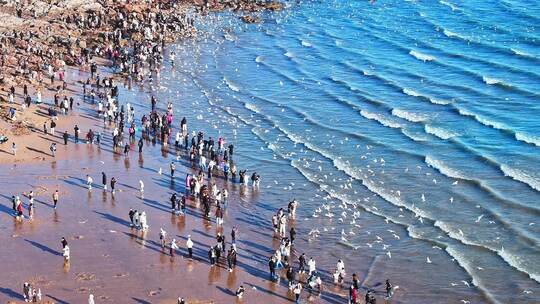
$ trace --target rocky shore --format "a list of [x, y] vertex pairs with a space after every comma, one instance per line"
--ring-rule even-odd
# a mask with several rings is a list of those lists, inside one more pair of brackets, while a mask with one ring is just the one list
[[[42, 94], [41, 99], [53, 98], [53, 96], [70, 97], [80, 88], [69, 88], [64, 78], [53, 82], [68, 70], [90, 71], [91, 64], [96, 62], [105, 68], [114, 67], [108, 71], [110, 77], [127, 76], [127, 67], [114, 66], [119, 52], [127, 52], [135, 46], [148, 42], [162, 46], [186, 37], [194, 37], [197, 33], [192, 20], [194, 16], [204, 15], [214, 11], [231, 10], [239, 12], [239, 17], [247, 23], [259, 22], [260, 18], [250, 14], [266, 10], [278, 10], [283, 8], [282, 3], [270, 1], [203, 1], [199, 0], [187, 1], [127, 1], [93, 0], [25, 1], [3, 0], [0, 9], [0, 137], [8, 140], [16, 137], [18, 141], [38, 143], [43, 141], [35, 134], [49, 118], [39, 114], [49, 110], [41, 104], [31, 110], [24, 107], [24, 100], [30, 95], [32, 103], [36, 102], [36, 93]], [[23, 150], [16, 158], [11, 156], [5, 143], [0, 148], [4, 153], [0, 153], [0, 162], [25, 161], [45, 158], [33, 150]], [[59, 129], [63, 128], [65, 123], [59, 123]], [[28, 87], [21, 93], [23, 86]], [[9, 95], [13, 89], [15, 94]]]

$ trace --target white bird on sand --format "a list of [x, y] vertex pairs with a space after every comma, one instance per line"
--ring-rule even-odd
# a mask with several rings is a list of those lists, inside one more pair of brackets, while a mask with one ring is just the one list
[[426, 263], [431, 264], [432, 262], [428, 256], [426, 259]]

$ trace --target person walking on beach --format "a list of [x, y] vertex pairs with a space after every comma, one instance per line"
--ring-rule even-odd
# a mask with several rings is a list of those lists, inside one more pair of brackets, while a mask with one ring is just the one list
[[50, 147], [49, 148], [51, 152], [52, 157], [55, 157], [57, 148], [56, 147], [56, 143], [51, 143]]
[[17, 147], [15, 142], [12, 143], [12, 148], [11, 148], [12, 150], [12, 154], [15, 156], [16, 155]]
[[53, 194], [52, 199], [53, 197], [54, 209], [58, 208], [57, 207], [57, 205], [59, 198], [59, 192], [57, 189]]
[[174, 257], [175, 253], [179, 248], [180, 247], [176, 244], [176, 240], [174, 239], [172, 239], [170, 245], [170, 253], [171, 257]]
[[102, 180], [103, 190], [106, 191], [107, 189], [107, 178], [105, 173], [103, 171], [102, 173]]
[[310, 257], [310, 259], [307, 264], [308, 266], [309, 273], [307, 274], [312, 275], [316, 270], [316, 263], [314, 259], [312, 258], [314, 257]]
[[112, 194], [115, 194], [115, 190], [116, 180], [114, 176], [110, 181], [111, 190]]
[[393, 287], [389, 280], [390, 279], [386, 279], [386, 299], [390, 299], [393, 295]]
[[128, 214], [128, 215], [130, 219], [130, 227], [133, 227], [134, 225], [134, 218], [135, 212], [131, 207]]
[[165, 230], [162, 228], [160, 228], [159, 239], [160, 237], [160, 242], [162, 249], [165, 249], [166, 241], [166, 234], [167, 234]]
[[243, 296], [245, 292], [245, 287], [244, 289], [243, 285], [240, 285], [235, 294], [236, 294], [237, 298], [241, 299]]
[[142, 137], [141, 137], [138, 142], [138, 149], [139, 153], [142, 153], [143, 149], [143, 144], [144, 146], [143, 139]]
[[193, 241], [191, 239], [191, 235], [188, 235], [187, 241], [186, 242], [186, 246], [188, 251], [188, 255], [189, 259], [192, 259], [193, 249]]

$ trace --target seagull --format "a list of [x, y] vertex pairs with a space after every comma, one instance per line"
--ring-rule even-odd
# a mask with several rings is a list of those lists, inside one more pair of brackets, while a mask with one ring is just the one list
[[449, 197], [451, 198], [449, 199], [452, 204], [454, 200], [454, 198], [453, 197]]
[[431, 264], [432, 262], [428, 256], [426, 259], [426, 263]]
[[480, 220], [484, 217], [484, 214], [481, 215], [477, 218], [475, 222], [477, 223], [481, 221]]
[[391, 259], [391, 252], [390, 251], [386, 251], [388, 252], [386, 253], [389, 258]]
[[458, 183], [457, 179], [456, 181], [453, 182], [452, 185], [457, 185]]

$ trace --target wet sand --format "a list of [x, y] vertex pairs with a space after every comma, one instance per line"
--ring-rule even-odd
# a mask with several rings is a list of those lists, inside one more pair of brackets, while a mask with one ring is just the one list
[[[195, 200], [189, 200], [187, 216], [171, 215], [168, 200], [172, 191], [183, 192], [185, 174], [193, 170], [188, 166], [177, 166], [176, 177], [172, 180], [164, 166], [164, 174], [158, 175], [156, 167], [150, 166], [135, 153], [127, 157], [113, 157], [105, 150], [84, 143], [65, 148], [59, 154], [69, 154], [69, 159], [38, 164], [2, 165], [3, 174], [0, 181], [3, 185], [10, 184], [9, 188], [3, 187], [0, 220], [0, 241], [3, 245], [0, 251], [4, 272], [8, 274], [0, 279], [0, 301], [21, 300], [22, 282], [29, 281], [42, 290], [46, 299], [58, 303], [84, 302], [91, 292], [99, 303], [174, 303], [177, 296], [184, 296], [191, 303], [229, 303], [237, 301], [233, 293], [241, 283], [247, 288], [243, 303], [281, 303], [293, 298], [283, 284], [268, 281], [267, 259], [277, 244], [270, 229], [262, 229], [252, 221], [259, 217], [234, 203], [240, 201], [239, 194], [244, 186], [228, 185], [231, 191], [230, 206], [226, 213], [224, 229], [203, 218]], [[238, 266], [232, 273], [228, 272], [223, 257], [218, 267], [210, 267], [207, 256], [209, 246], [214, 245], [217, 232], [224, 232], [229, 243], [232, 224], [238, 225]], [[11, 194], [29, 192], [32, 188], [36, 194], [35, 219], [18, 222], [12, 217], [10, 202]], [[84, 176], [89, 174], [97, 178], [104, 169], [110, 178], [114, 175], [118, 181], [118, 190], [114, 196], [97, 185], [92, 191], [86, 190]], [[130, 228], [127, 215], [130, 207], [147, 213], [150, 229], [145, 233]], [[173, 259], [167, 249], [163, 252], [159, 243], [159, 228], [166, 229], [169, 239], [175, 237], [181, 248]], [[62, 261], [60, 239], [63, 235], [68, 240], [71, 250], [71, 262], [67, 265]], [[185, 241], [188, 233], [193, 237], [195, 260], [186, 259]], [[60, 201], [56, 211], [52, 208], [51, 193], [56, 189], [60, 190]], [[335, 296], [325, 292], [321, 299], [314, 299], [314, 303], [335, 303]], [[243, 189], [244, 199], [253, 202], [257, 196], [256, 190]], [[139, 177], [145, 182], [145, 194], [142, 198], [137, 188]], [[146, 153], [156, 153], [160, 148], [156, 145]], [[26, 205], [27, 199], [22, 197]]]

